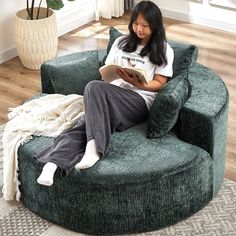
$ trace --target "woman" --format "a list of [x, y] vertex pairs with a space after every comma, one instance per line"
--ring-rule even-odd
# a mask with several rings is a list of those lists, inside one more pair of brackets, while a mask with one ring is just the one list
[[53, 145], [41, 153], [35, 158], [39, 161], [46, 163], [41, 174], [37, 180], [39, 184], [49, 186], [53, 184], [53, 177], [56, 170], [58, 168], [68, 174], [74, 167], [78, 169], [83, 169], [92, 167], [99, 159], [107, 154], [111, 138], [111, 134], [116, 131], [122, 131], [142, 122], [147, 118], [149, 110], [153, 102], [158, 91], [166, 84], [168, 77], [172, 76], [173, 51], [166, 40], [161, 11], [152, 1], [142, 1], [135, 6], [132, 12], [129, 25], [129, 35], [118, 38], [114, 43], [106, 60], [105, 64], [114, 63], [124, 66], [128, 66], [141, 67], [145, 69], [148, 75], [149, 84], [141, 82], [136, 75], [130, 75], [124, 70], [120, 69], [116, 71], [120, 78], [108, 83], [101, 81], [92, 81], [86, 87], [84, 93], [84, 100], [85, 114], [75, 127], [56, 138]]

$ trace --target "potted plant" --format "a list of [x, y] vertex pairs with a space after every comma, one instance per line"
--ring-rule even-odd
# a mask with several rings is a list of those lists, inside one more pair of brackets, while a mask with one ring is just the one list
[[[26, 8], [17, 12], [15, 18], [15, 34], [16, 48], [20, 59], [22, 63], [26, 68], [33, 69], [40, 69], [40, 66], [47, 60], [55, 58], [57, 51], [58, 40], [57, 33], [57, 27], [55, 14], [52, 10], [58, 10], [64, 7], [63, 0], [45, 0], [46, 8], [41, 6], [43, 0], [39, 0], [39, 4], [36, 6], [36, 0], [26, 0]], [[74, 0], [67, 0], [72, 1]]]

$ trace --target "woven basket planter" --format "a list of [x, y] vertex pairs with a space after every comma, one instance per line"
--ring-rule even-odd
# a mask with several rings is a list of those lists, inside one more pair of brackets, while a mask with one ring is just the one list
[[[31, 69], [38, 70], [45, 61], [55, 58], [57, 51], [58, 40], [57, 33], [57, 29], [55, 13], [51, 10], [49, 10], [49, 16], [45, 18], [47, 8], [41, 8], [40, 11], [39, 19], [35, 20], [29, 20], [27, 10], [22, 10], [18, 11], [15, 18], [15, 32], [16, 48], [20, 59], [22, 63], [26, 68]], [[38, 10], [36, 7], [34, 10], [36, 15]]]

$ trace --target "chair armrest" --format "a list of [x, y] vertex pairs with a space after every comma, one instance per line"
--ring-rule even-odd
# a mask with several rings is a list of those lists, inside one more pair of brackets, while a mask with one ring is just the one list
[[101, 78], [99, 71], [100, 66], [103, 64], [104, 58], [106, 54], [104, 50], [92, 50], [90, 51], [80, 52], [67, 55], [59, 57], [55, 59], [45, 62], [41, 67], [41, 79], [42, 93], [46, 93], [49, 94], [53, 93], [68, 94], [83, 94], [84, 89], [87, 83], [93, 80], [100, 80]]
[[189, 78], [192, 88], [191, 95], [182, 108], [180, 112], [177, 124], [178, 136], [184, 141], [200, 147], [207, 151], [211, 155], [213, 162], [213, 195], [215, 195], [219, 190], [223, 181], [226, 149], [227, 134], [228, 112], [229, 97], [228, 92], [222, 79], [211, 70], [197, 63], [195, 67], [190, 68], [189, 74]]

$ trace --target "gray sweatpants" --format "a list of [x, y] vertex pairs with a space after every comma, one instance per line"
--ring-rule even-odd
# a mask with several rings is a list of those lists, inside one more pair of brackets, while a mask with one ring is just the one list
[[87, 142], [92, 139], [95, 139], [97, 151], [101, 154], [101, 157], [107, 154], [111, 138], [112, 133], [116, 131], [123, 131], [145, 120], [148, 115], [148, 109], [144, 100], [139, 94], [133, 91], [121, 88], [117, 86], [101, 81], [93, 81], [86, 85], [84, 93], [84, 98], [85, 116], [79, 120], [76, 126], [66, 132], [59, 135], [54, 141], [53, 145], [48, 148], [35, 157], [39, 161], [44, 163], [49, 162], [55, 163], [57, 166], [67, 174], [71, 171], [76, 164], [81, 160], [84, 154]]

